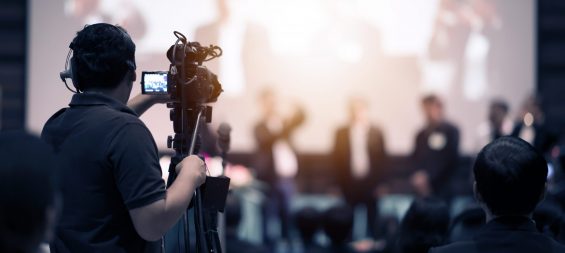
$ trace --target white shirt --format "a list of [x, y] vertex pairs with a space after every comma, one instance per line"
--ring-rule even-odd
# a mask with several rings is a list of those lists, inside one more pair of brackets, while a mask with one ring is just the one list
[[[273, 145], [272, 150], [273, 154], [274, 166], [275, 171], [279, 177], [284, 178], [292, 178], [296, 176], [298, 169], [298, 164], [296, 155], [287, 141], [283, 139], [276, 141]], [[271, 132], [280, 132], [283, 126], [283, 122], [278, 118], [274, 118], [267, 121], [267, 126]]]
[[354, 124], [350, 129], [349, 135], [350, 139], [351, 163], [351, 173], [355, 179], [361, 179], [367, 176], [369, 172], [370, 166], [369, 153], [368, 146], [369, 124]]

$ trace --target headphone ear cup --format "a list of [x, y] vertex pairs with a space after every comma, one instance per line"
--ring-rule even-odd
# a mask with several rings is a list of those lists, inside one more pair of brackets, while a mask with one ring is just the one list
[[[76, 84], [76, 78], [73, 74], [73, 66], [72, 59], [75, 57], [70, 57], [73, 55], [72, 42], [71, 44], [71, 48], [67, 54], [66, 60], [65, 63], [65, 67], [63, 71], [59, 73], [59, 75], [66, 88], [70, 91], [74, 93], [78, 93], [79, 92], [78, 88]], [[72, 85], [73, 83], [74, 90], [69, 87], [66, 79], [71, 79]]]
[[81, 92], [82, 90], [79, 85], [79, 83], [77, 75], [75, 60], [75, 57], [73, 56], [70, 61], [69, 66], [69, 71], [71, 76], [71, 80], [75, 89], [77, 92]]

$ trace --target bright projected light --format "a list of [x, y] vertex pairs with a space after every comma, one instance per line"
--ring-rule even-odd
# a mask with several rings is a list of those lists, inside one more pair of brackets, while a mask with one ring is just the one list
[[[39, 134], [46, 120], [59, 109], [68, 106], [71, 96], [59, 79], [71, 39], [84, 25], [96, 22], [118, 24], [127, 29], [136, 44], [137, 81], [131, 95], [140, 94], [141, 71], [167, 71], [169, 64], [164, 53], [174, 41], [172, 32], [176, 30], [205, 45], [215, 44], [224, 48], [224, 56], [204, 64], [217, 74], [226, 91], [214, 106], [213, 129], [217, 122], [228, 122], [233, 126], [232, 149], [236, 152], [253, 152], [256, 144], [254, 127], [260, 116], [259, 94], [270, 86], [279, 96], [278, 108], [301, 106], [306, 113], [306, 122], [293, 134], [294, 146], [301, 152], [329, 152], [332, 148], [336, 129], [346, 123], [348, 116], [347, 104], [350, 97], [361, 95], [370, 103], [370, 118], [384, 130], [388, 150], [392, 153], [408, 154], [412, 151], [414, 134], [423, 124], [419, 100], [425, 93], [434, 92], [444, 97], [448, 118], [460, 127], [462, 152], [473, 151], [478, 126], [486, 119], [489, 100], [502, 97], [515, 110], [534, 89], [534, 0], [528, 0], [269, 0], [174, 0], [152, 1], [117, 0], [62, 0], [56, 1], [30, 0], [27, 115], [27, 128]], [[173, 132], [165, 105], [157, 105], [140, 117], [151, 131], [159, 148], [165, 149], [167, 136]]]
[[294, 54], [308, 54], [312, 49], [316, 47], [316, 37], [319, 36], [323, 29], [326, 29], [329, 23], [329, 16], [323, 10], [325, 1], [321, 0], [313, 0], [307, 1], [299, 0], [275, 1], [271, 7], [272, 11], [264, 21], [268, 26], [271, 44], [273, 49], [276, 53], [283, 54], [289, 53]]

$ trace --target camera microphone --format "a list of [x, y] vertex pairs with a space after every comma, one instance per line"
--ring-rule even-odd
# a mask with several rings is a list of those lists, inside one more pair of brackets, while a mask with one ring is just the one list
[[72, 78], [70, 70], [67, 69], [61, 72], [60, 73], [60, 77], [63, 82], [65, 82], [65, 79], [70, 78]]
[[217, 131], [218, 137], [218, 146], [222, 153], [225, 153], [229, 151], [230, 147], [231, 138], [230, 137], [230, 133], [232, 129], [230, 125], [224, 122], [225, 123], [221, 123]]

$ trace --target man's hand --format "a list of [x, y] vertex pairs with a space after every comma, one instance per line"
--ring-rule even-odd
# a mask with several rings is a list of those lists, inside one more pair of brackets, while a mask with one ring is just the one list
[[182, 177], [186, 177], [193, 182], [193, 184], [196, 188], [200, 186], [205, 182], [206, 176], [206, 166], [203, 160], [196, 155], [192, 155], [185, 158], [179, 163], [177, 164], [176, 169], [176, 174], [180, 176], [182, 172]]
[[148, 99], [151, 103], [156, 104], [163, 104], [169, 102], [171, 102], [171, 99], [169, 94], [156, 94], [154, 95], [143, 95], [149, 97]]
[[151, 107], [156, 104], [160, 104], [170, 102], [170, 98], [168, 94], [151, 95], [143, 94], [139, 94], [134, 97], [128, 101], [127, 106], [129, 107], [139, 115], [141, 115]]

